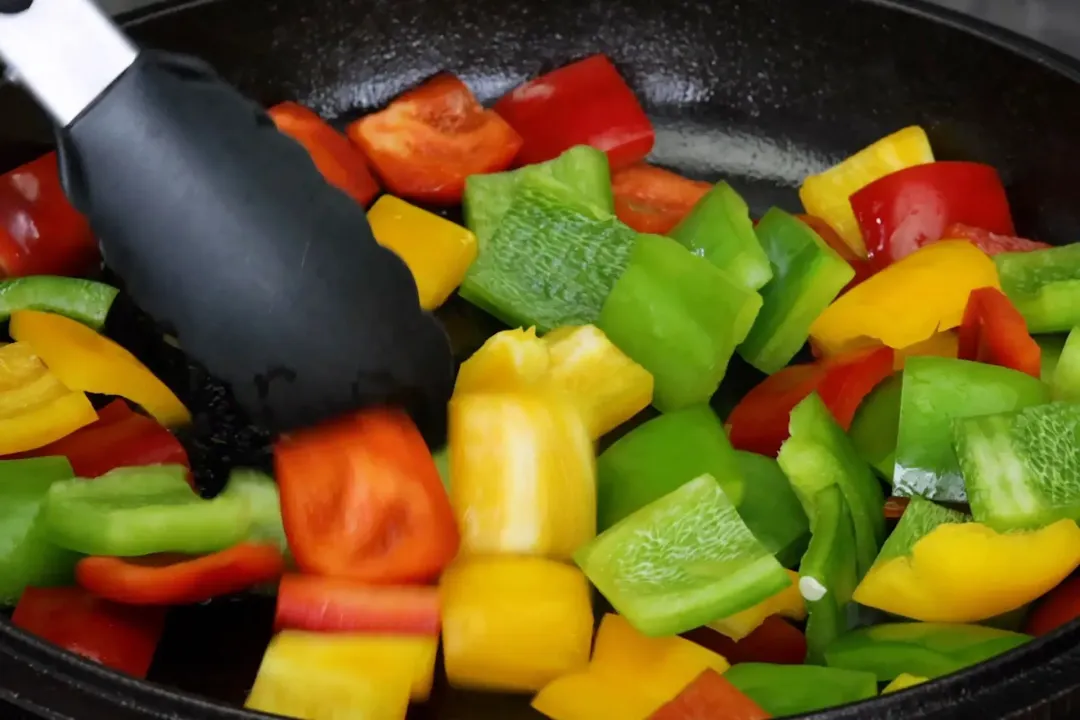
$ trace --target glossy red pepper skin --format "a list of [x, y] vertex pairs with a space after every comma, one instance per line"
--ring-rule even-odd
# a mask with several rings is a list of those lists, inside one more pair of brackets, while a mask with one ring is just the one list
[[1006, 295], [996, 288], [987, 287], [974, 290], [969, 297], [959, 332], [958, 359], [976, 361], [1010, 368], [1040, 379], [1041, 373], [1041, 348], [1028, 332], [1025, 320]]
[[22, 629], [69, 651], [140, 679], [146, 677], [165, 624], [165, 608], [132, 608], [101, 599], [78, 587], [30, 588], [25, 590], [14, 612], [11, 623]]
[[690, 211], [697, 202], [713, 187], [710, 183], [691, 180], [668, 170], [643, 163], [639, 163], [622, 169], [612, 174], [612, 189], [616, 214], [619, 219], [633, 229], [642, 233], [665, 234], [672, 230]]
[[1005, 252], [1026, 252], [1053, 247], [1049, 244], [1024, 238], [994, 233], [984, 229], [960, 223], [954, 223], [943, 232], [943, 239], [967, 239], [989, 255], [993, 255]]
[[279, 585], [275, 618], [275, 630], [293, 629], [315, 632], [382, 633], [437, 636], [441, 625], [438, 587], [420, 585], [398, 586], [364, 584], [348, 580], [310, 575], [286, 574]]
[[1024, 632], [1036, 636], [1040, 636], [1048, 634], [1060, 627], [1080, 617], [1080, 577], [1073, 577], [1065, 581], [1039, 600], [1026, 623]]
[[888, 175], [866, 186], [851, 196], [850, 202], [863, 235], [872, 266], [880, 269], [905, 257], [925, 245], [943, 239], [948, 228], [955, 223], [963, 223], [1003, 235], [1014, 235], [1015, 231], [1005, 191], [997, 171], [990, 166], [977, 163], [948, 161], [917, 165]]
[[616, 171], [643, 160], [653, 147], [656, 133], [637, 98], [610, 60], [605, 55], [594, 55], [527, 82], [500, 99], [493, 108], [522, 136], [523, 144], [515, 161], [519, 166], [552, 160], [566, 150], [577, 145], [590, 145], [607, 153], [612, 170]]
[[752, 700], [714, 670], [708, 669], [700, 675], [674, 698], [651, 715], [648, 720], [768, 720], [771, 716]]

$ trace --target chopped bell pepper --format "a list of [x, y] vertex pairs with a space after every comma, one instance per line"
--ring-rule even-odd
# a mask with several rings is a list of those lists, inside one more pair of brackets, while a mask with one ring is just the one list
[[667, 234], [692, 252], [705, 258], [750, 290], [759, 290], [774, 278], [769, 256], [763, 248], [750, 219], [748, 206], [741, 196], [725, 181], [716, 185], [697, 202], [686, 216]]
[[790, 715], [800, 715], [829, 707], [851, 703], [875, 697], [877, 693], [877, 682], [874, 673], [808, 665], [779, 665], [752, 663], [735, 665], [725, 673], [725, 678], [774, 717], [786, 717]]
[[771, 208], [754, 229], [772, 267], [772, 279], [762, 289], [763, 305], [750, 333], [739, 347], [739, 353], [747, 362], [765, 373], [773, 373], [787, 365], [806, 343], [812, 324], [854, 277], [854, 270], [806, 224], [778, 208]]
[[522, 84], [495, 103], [494, 108], [524, 139], [516, 162], [525, 165], [550, 160], [569, 148], [578, 145], [589, 145], [607, 153], [611, 167], [615, 170], [641, 161], [652, 149], [655, 137], [653, 127], [634, 93], [607, 56], [597, 54], [558, 69]]
[[623, 519], [576, 552], [574, 558], [592, 582], [611, 603], [635, 628], [650, 637], [679, 633], [747, 609], [786, 588], [791, 581], [780, 564], [751, 533], [717, 481], [710, 475], [702, 475]]
[[925, 131], [916, 125], [898, 131], [873, 143], [825, 172], [806, 178], [799, 192], [800, 198], [807, 213], [821, 218], [834, 228], [854, 252], [861, 257], [867, 257], [867, 250], [850, 202], [851, 196], [864, 187], [881, 178], [904, 168], [934, 162], [934, 157]]
[[534, 328], [505, 330], [490, 337], [459, 367], [453, 394], [459, 396], [469, 393], [508, 393], [546, 389], [549, 383], [552, 364], [550, 346], [537, 336]]
[[708, 627], [737, 642], [744, 639], [764, 623], [767, 618], [778, 615], [798, 621], [805, 620], [807, 615], [806, 606], [799, 589], [799, 574], [788, 570], [791, 581], [786, 589], [739, 613], [707, 623]]
[[887, 541], [875, 565], [863, 579], [853, 595], [856, 602], [897, 615], [927, 622], [977, 622], [992, 618], [1025, 605], [1054, 587], [1080, 564], [1080, 530], [1072, 520], [1063, 520], [1037, 531], [1022, 533], [998, 533], [983, 524], [967, 522], [969, 517], [915, 496]]
[[1025, 632], [1034, 636], [1042, 636], [1048, 634], [1080, 617], [1080, 577], [1073, 577], [1063, 582], [1044, 596], [1037, 604], [1027, 620], [1025, 627]]
[[649, 695], [637, 692], [637, 685], [642, 679], [635, 676], [630, 680], [587, 670], [561, 676], [544, 687], [534, 698], [531, 704], [533, 709], [552, 720], [625, 720], [632, 718], [643, 720], [665, 700], [652, 700]]
[[1000, 286], [1024, 318], [1030, 333], [1066, 332], [1080, 324], [1080, 242], [1063, 246], [1025, 252], [1007, 252], [994, 255], [993, 259], [1000, 277]]
[[164, 629], [165, 608], [123, 606], [96, 597], [77, 587], [27, 588], [19, 600], [12, 618], [13, 625], [71, 652], [139, 679], [145, 679]]
[[878, 268], [882, 268], [909, 255], [924, 245], [941, 240], [952, 223], [965, 223], [1004, 235], [1013, 235], [1015, 231], [1004, 187], [996, 170], [988, 165], [970, 162], [938, 161], [901, 169], [880, 178], [851, 195], [850, 204], [862, 234], [871, 263]]
[[384, 195], [368, 211], [367, 218], [377, 242], [396, 253], [408, 266], [416, 283], [422, 309], [432, 310], [442, 305], [461, 283], [466, 272], [477, 256], [477, 237], [469, 230], [443, 218], [390, 195]]
[[1034, 336], [1041, 349], [1041, 378], [1045, 382], [1051, 383], [1053, 372], [1055, 371], [1068, 336], [1058, 334], [1052, 335], [1040, 335]]
[[69, 389], [55, 374], [51, 372], [27, 344], [18, 342], [0, 346], [0, 455], [7, 455], [42, 447], [94, 422], [98, 416], [84, 392]]
[[903, 348], [896, 349], [894, 365], [894, 370], [902, 370], [905, 366], [908, 358], [927, 356], [953, 358], [957, 358], [959, 354], [959, 334], [955, 329], [936, 333], [925, 340]]
[[1031, 640], [1030, 636], [983, 626], [945, 623], [892, 623], [863, 628], [845, 634], [830, 645], [826, 652], [828, 667], [868, 671], [875, 674], [879, 682], [890, 682], [906, 672], [929, 679], [947, 675], [1009, 651]]
[[272, 638], [264, 656], [254, 684], [245, 704], [248, 709], [307, 720], [338, 720], [342, 718], [363, 718], [367, 720], [404, 720], [410, 699], [421, 701], [429, 696], [433, 680], [438, 642], [436, 638], [424, 636], [371, 636], [359, 634], [329, 634], [285, 631]]
[[1080, 328], [1074, 328], [1069, 334], [1062, 348], [1049, 380], [1051, 389], [1051, 394], [1054, 400], [1075, 403], [1080, 402]]
[[1025, 252], [1035, 250], [1051, 248], [1050, 244], [1014, 236], [995, 233], [988, 230], [959, 223], [954, 223], [945, 229], [942, 239], [967, 239], [989, 255], [994, 255], [1004, 252]]
[[900, 414], [902, 387], [902, 374], [894, 373], [870, 392], [856, 412], [849, 429], [849, 436], [859, 455], [878, 472], [880, 476], [891, 483], [893, 479]]
[[982, 362], [1009, 368], [1040, 378], [1041, 374], [1041, 348], [1028, 333], [1024, 319], [1001, 291], [994, 288], [981, 288], [971, 292], [960, 329], [957, 356], [961, 359]]
[[401, 197], [440, 204], [455, 204], [461, 201], [467, 176], [495, 172], [508, 168], [521, 147], [522, 137], [495, 112], [484, 109], [466, 85], [453, 74], [441, 73], [392, 101], [387, 108], [354, 121], [346, 129], [347, 136], [360, 147], [389, 191]]
[[945, 241], [926, 246], [882, 271], [846, 293], [817, 317], [810, 329], [812, 341], [828, 356], [867, 342], [868, 338], [893, 348], [905, 348], [925, 340], [938, 332], [960, 326], [970, 292], [981, 287], [1000, 287], [995, 262], [967, 241]]
[[50, 542], [40, 515], [47, 492], [53, 483], [73, 477], [71, 466], [59, 456], [33, 459], [0, 461], [0, 606], [14, 604], [24, 589], [30, 586], [43, 587], [67, 584], [72, 580], [77, 555]]
[[578, 569], [549, 560], [526, 557], [489, 557], [461, 559], [447, 570], [440, 582], [444, 660], [447, 677], [452, 686], [516, 692], [537, 691], [559, 676], [581, 670], [588, 664], [593, 624], [588, 582]]
[[855, 274], [852, 279], [841, 292], [842, 293], [860, 283], [872, 275], [876, 271], [865, 257], [858, 255], [825, 220], [811, 215], [799, 214], [794, 216], [807, 225], [854, 270]]
[[89, 280], [56, 276], [37, 275], [0, 281], [0, 320], [7, 320], [16, 310], [36, 310], [56, 313], [80, 322], [96, 330], [101, 330], [118, 290], [110, 285]]
[[650, 716], [648, 720], [768, 720], [771, 716], [747, 696], [743, 694], [721, 675], [713, 670], [706, 670], [672, 700], [667, 703]]
[[[772, 458], [742, 451], [735, 451], [742, 484], [741, 498], [737, 499], [737, 511], [753, 534], [777, 559], [784, 567], [794, 567], [802, 556], [809, 540], [809, 523], [804, 510], [790, 482], [776, 461]], [[725, 490], [730, 483], [721, 483]]]
[[965, 502], [967, 498], [959, 461], [953, 447], [952, 426], [955, 419], [1015, 410], [1049, 401], [1049, 388], [1039, 380], [1011, 369], [962, 360], [933, 357], [912, 357], [904, 368], [893, 482], [895, 494], [902, 496], [916, 494], [946, 502]]
[[923, 683], [927, 682], [929, 678], [918, 677], [907, 673], [902, 673], [886, 686], [882, 692], [883, 695], [889, 693], [896, 692], [911, 688]]
[[720, 654], [732, 664], [751, 662], [786, 664], [803, 664], [807, 654], [807, 642], [803, 633], [777, 614], [769, 617], [757, 628], [744, 638], [736, 642], [709, 627], [699, 628], [683, 635], [688, 639]]
[[73, 390], [123, 397], [141, 406], [152, 416], [167, 427], [186, 425], [192, 420], [190, 414], [173, 392], [157, 378], [131, 353], [105, 336], [82, 324], [65, 316], [31, 310], [21, 310], [12, 313], [9, 331], [13, 339], [26, 344], [48, 367], [62, 383]]
[[687, 179], [671, 171], [643, 163], [639, 163], [620, 169], [612, 174], [611, 181], [615, 204], [615, 213], [619, 219], [637, 232], [666, 235], [687, 215], [698, 201], [713, 187], [711, 183]]
[[440, 627], [440, 609], [438, 589], [432, 586], [403, 586], [367, 585], [343, 579], [291, 573], [284, 576], [279, 584], [275, 617], [275, 630], [293, 629], [317, 632], [362, 632], [410, 635], [414, 634], [438, 636]]
[[603, 304], [597, 324], [614, 343], [654, 376], [654, 405], [664, 413], [707, 401], [717, 389], [735, 349], [748, 335], [763, 302], [759, 294], [742, 286], [730, 276], [704, 259], [694, 255], [671, 239], [653, 235], [639, 235], [634, 244], [627, 269], [618, 279]]

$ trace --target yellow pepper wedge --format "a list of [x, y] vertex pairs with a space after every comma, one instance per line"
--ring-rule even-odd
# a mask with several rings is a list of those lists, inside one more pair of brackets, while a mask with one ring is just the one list
[[471, 231], [439, 216], [390, 195], [383, 195], [368, 211], [367, 218], [376, 241], [399, 256], [409, 268], [416, 283], [422, 308], [431, 310], [441, 306], [461, 283], [469, 267], [476, 259], [478, 252], [477, 238]]
[[367, 720], [404, 720], [410, 699], [422, 701], [428, 698], [432, 686], [437, 650], [437, 637], [307, 633], [298, 631], [283, 631], [272, 640], [265, 654], [254, 685], [245, 705], [248, 709], [307, 720], [341, 720], [345, 718], [363, 718]]
[[36, 449], [55, 441], [95, 421], [98, 417], [85, 393], [69, 389], [45, 365], [26, 344], [17, 342], [0, 347], [0, 456]]
[[908, 167], [933, 162], [934, 157], [925, 131], [916, 125], [900, 130], [870, 145], [825, 172], [807, 177], [799, 191], [801, 201], [807, 213], [823, 219], [836, 230], [847, 245], [858, 255], [865, 258], [867, 254], [864, 242], [850, 203], [851, 195], [880, 178]]
[[533, 699], [532, 708], [553, 720], [645, 720], [664, 703], [658, 704], [646, 694], [636, 692], [632, 684], [637, 678], [620, 679], [587, 670], [560, 677], [547, 685]]
[[884, 688], [883, 694], [895, 692], [907, 689], [926, 682], [929, 679], [904, 673], [897, 677]]
[[811, 326], [810, 335], [816, 347], [826, 355], [834, 355], [876, 340], [892, 348], [906, 348], [929, 339], [936, 333], [960, 326], [970, 291], [983, 287], [1001, 288], [994, 261], [970, 242], [957, 240], [939, 242], [921, 248], [845, 293], [820, 315]]
[[511, 392], [523, 390], [542, 389], [548, 380], [551, 367], [551, 355], [546, 343], [538, 337], [534, 328], [502, 331], [492, 336], [460, 366], [454, 389], [455, 396], [471, 393]]
[[752, 607], [734, 615], [711, 622], [708, 627], [736, 641], [742, 640], [763, 624], [767, 618], [777, 615], [801, 622], [808, 616], [805, 601], [798, 587], [799, 577], [798, 572], [787, 570], [792, 581], [789, 587]]
[[860, 604], [919, 621], [963, 623], [985, 620], [1016, 609], [1036, 599], [1056, 586], [1080, 565], [1080, 529], [1073, 520], [1065, 519], [1033, 532], [1000, 534], [982, 524], [970, 523], [940, 525], [915, 543], [909, 556], [902, 556], [874, 565], [855, 590], [853, 599]]
[[444, 662], [447, 678], [452, 686], [511, 692], [536, 691], [559, 676], [583, 669], [588, 663], [593, 624], [589, 585], [583, 573], [575, 567], [540, 558], [507, 556], [459, 559], [443, 574], [440, 584]]
[[191, 422], [190, 414], [176, 395], [131, 353], [113, 341], [81, 323], [60, 315], [30, 310], [13, 312], [9, 331], [12, 338], [27, 345], [62, 383], [73, 390], [119, 396], [138, 404], [163, 425], [174, 428]]
[[927, 339], [904, 348], [897, 349], [894, 356], [894, 370], [902, 370], [908, 358], [919, 356], [931, 356], [951, 358], [958, 358], [958, 335], [956, 331], [950, 330], [936, 333]]

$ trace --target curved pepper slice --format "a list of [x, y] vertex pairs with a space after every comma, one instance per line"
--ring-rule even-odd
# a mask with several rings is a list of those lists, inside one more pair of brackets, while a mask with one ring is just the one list
[[754, 663], [744, 663], [732, 667], [725, 676], [735, 687], [759, 704], [762, 708], [777, 718], [800, 715], [829, 707], [851, 703], [875, 697], [877, 693], [877, 682], [873, 673], [809, 665], [774, 665]]
[[440, 606], [438, 589], [431, 586], [408, 586], [368, 585], [349, 580], [291, 573], [284, 576], [278, 588], [275, 622], [275, 630], [293, 629], [317, 632], [362, 632], [430, 635], [438, 636], [440, 626]]
[[747, 696], [742, 693], [721, 675], [713, 670], [706, 670], [676, 696], [650, 716], [648, 720], [699, 720], [706, 717], [712, 720], [768, 720], [771, 716]]
[[32, 309], [60, 314], [80, 322], [96, 330], [100, 330], [119, 291], [116, 287], [86, 279], [44, 275], [31, 276], [0, 281], [0, 320], [7, 320], [14, 311]]
[[809, 540], [809, 523], [801, 503], [788, 478], [774, 459], [758, 454], [741, 451], [735, 451], [743, 490], [736, 504], [738, 512], [754, 535], [777, 559], [786, 569], [795, 567], [805, 551]]
[[668, 170], [643, 163], [638, 163], [612, 173], [611, 181], [615, 204], [615, 213], [619, 219], [637, 232], [666, 235], [687, 215], [698, 201], [713, 187], [712, 183], [691, 180]]
[[1037, 378], [1041, 378], [1041, 349], [1028, 332], [1024, 319], [1012, 304], [1006, 295], [996, 288], [981, 288], [971, 292], [959, 331], [958, 358], [966, 360], [972, 360], [1013, 369]]
[[904, 348], [927, 339], [937, 332], [960, 326], [970, 291], [983, 287], [1000, 287], [997, 271], [993, 260], [967, 241], [944, 241], [924, 247], [847, 292], [822, 313], [810, 327], [811, 338], [825, 354], [831, 355], [874, 339], [892, 348]]
[[166, 427], [190, 424], [190, 414], [175, 394], [133, 355], [115, 342], [80, 323], [60, 315], [29, 310], [12, 313], [9, 332], [15, 340], [26, 343], [42, 360], [62, 383], [76, 391], [120, 396], [138, 404]]
[[272, 545], [244, 543], [210, 555], [189, 559], [179, 559], [169, 556], [147, 556], [142, 558], [90, 557], [82, 559], [76, 567], [76, 578], [80, 585], [99, 597], [121, 603], [135, 605], [178, 605], [199, 603], [220, 596], [234, 593], [278, 579], [284, 571], [284, 559], [279, 549]]

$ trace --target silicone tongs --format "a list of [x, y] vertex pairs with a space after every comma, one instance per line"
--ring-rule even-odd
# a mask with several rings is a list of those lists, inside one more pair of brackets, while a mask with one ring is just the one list
[[225, 382], [255, 421], [276, 432], [314, 424], [367, 405], [393, 403], [406, 407], [428, 437], [440, 434], [454, 377], [449, 341], [437, 320], [421, 310], [414, 281], [402, 260], [375, 242], [362, 207], [323, 180], [304, 149], [277, 131], [263, 110], [193, 58], [139, 50], [92, 0], [0, 0], [0, 53], [12, 78], [26, 86], [57, 123], [60, 171], [69, 200], [90, 220], [108, 266], [120, 276], [133, 300], [179, 342], [184, 351]]

